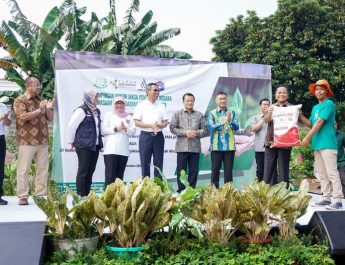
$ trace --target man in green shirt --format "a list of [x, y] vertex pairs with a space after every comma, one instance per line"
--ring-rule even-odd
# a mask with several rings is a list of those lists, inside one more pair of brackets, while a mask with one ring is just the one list
[[[321, 201], [316, 202], [314, 206], [324, 206], [330, 210], [337, 210], [343, 208], [342, 202], [343, 194], [338, 170], [337, 169], [337, 145], [336, 136], [334, 128], [335, 116], [336, 108], [334, 103], [329, 98], [334, 94], [326, 80], [319, 80], [314, 84], [310, 84], [309, 88], [311, 93], [318, 99], [319, 103], [313, 107], [311, 115], [309, 120], [302, 115], [301, 116], [301, 121], [311, 129], [302, 142], [302, 146], [306, 146], [311, 142], [312, 149], [314, 152], [316, 169], [320, 176], [321, 191], [323, 193]], [[331, 199], [333, 196], [333, 203], [331, 203]], [[331, 189], [332, 186], [333, 192]]]
[[336, 134], [338, 154], [337, 155], [337, 165], [341, 182], [343, 194], [345, 194], [345, 156], [344, 152], [345, 144], [345, 134], [338, 126], [336, 121], [335, 126]]

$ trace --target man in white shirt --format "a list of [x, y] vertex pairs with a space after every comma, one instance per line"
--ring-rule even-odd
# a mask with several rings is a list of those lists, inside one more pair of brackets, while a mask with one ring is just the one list
[[0, 104], [0, 205], [7, 205], [8, 203], [7, 201], [2, 199], [1, 197], [3, 194], [3, 190], [2, 185], [3, 187], [4, 172], [4, 168], [6, 152], [5, 130], [5, 125], [8, 126], [11, 124], [11, 120], [9, 118], [9, 111], [5, 104], [1, 103]]
[[[134, 111], [133, 119], [137, 127], [141, 128], [141, 132], [139, 138], [139, 151], [141, 163], [142, 175], [143, 177], [150, 176], [150, 168], [151, 158], [153, 155], [153, 165], [162, 171], [163, 167], [164, 143], [164, 137], [162, 131], [168, 124], [168, 120], [165, 106], [157, 100], [160, 92], [159, 87], [154, 83], [149, 83], [146, 88], [147, 98], [145, 101], [138, 103]], [[154, 177], [161, 177], [158, 170], [155, 167], [154, 172]]]

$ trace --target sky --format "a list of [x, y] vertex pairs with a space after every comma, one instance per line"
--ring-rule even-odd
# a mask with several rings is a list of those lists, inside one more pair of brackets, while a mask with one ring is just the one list
[[[140, 3], [139, 12], [133, 16], [138, 22], [148, 10], [153, 10], [153, 17], [151, 21], [156, 21], [158, 25], [157, 32], [168, 28], [177, 27], [181, 29], [181, 34], [163, 43], [171, 46], [176, 50], [190, 53], [194, 60], [198, 60], [209, 61], [214, 57], [209, 42], [212, 37], [216, 35], [214, 31], [224, 29], [230, 18], [235, 18], [239, 15], [246, 15], [246, 10], [252, 10], [256, 11], [258, 16], [265, 17], [274, 13], [277, 8], [277, 0], [262, 0], [258, 1], [252, 0], [142, 0]], [[46, 15], [52, 7], [61, 5], [64, 0], [16, 0], [22, 12], [28, 19], [37, 24], [41, 25]], [[109, 0], [76, 0], [77, 6], [80, 7], [87, 6], [87, 12], [83, 18], [88, 20], [92, 11], [96, 13], [99, 18], [106, 16], [109, 11]], [[117, 22], [122, 24], [126, 9], [130, 6], [132, 0], [116, 0]], [[7, 4], [7, 0], [0, 0], [0, 20], [8, 21], [11, 17], [9, 8]], [[4, 56], [4, 52], [0, 52], [0, 56]]]

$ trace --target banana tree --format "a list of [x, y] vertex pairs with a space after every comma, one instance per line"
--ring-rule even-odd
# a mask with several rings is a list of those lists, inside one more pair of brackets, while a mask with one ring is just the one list
[[43, 28], [30, 21], [26, 17], [21, 11], [15, 0], [9, 0], [8, 3], [11, 9], [13, 20], [8, 22], [2, 22], [0, 28], [0, 40], [3, 49], [7, 51], [9, 55], [0, 59], [0, 67], [4, 69], [8, 80], [16, 82], [24, 92], [25, 86], [25, 77], [30, 75], [37, 76], [41, 81], [43, 86], [42, 95], [48, 97], [53, 97], [54, 85], [53, 53], [57, 49], [63, 49], [56, 38], [50, 34], [46, 30], [52, 22], [57, 11], [54, 7], [46, 17], [43, 24]]
[[157, 26], [157, 22], [151, 22], [153, 15], [153, 11], [149, 10], [137, 24], [135, 21], [134, 15], [139, 9], [140, 0], [133, 0], [129, 8], [127, 9], [123, 25], [117, 25], [117, 17], [115, 7], [115, 0], [110, 0], [110, 7], [111, 11], [102, 30], [87, 43], [85, 49], [124, 55], [141, 55], [165, 58], [171, 58], [190, 59], [191, 57], [188, 53], [184, 52], [174, 51], [169, 45], [161, 45], [162, 42], [180, 34], [180, 28], [172, 28], [156, 33]]
[[[8, 56], [0, 58], [0, 67], [5, 70], [7, 79], [17, 83], [25, 91], [25, 79], [29, 74], [38, 77], [41, 81], [43, 88], [41, 92], [42, 97], [52, 98], [54, 94], [55, 75], [54, 70], [54, 55], [56, 50], [63, 49], [74, 51], [95, 51], [105, 53], [111, 53], [123, 55], [142, 55], [167, 58], [181, 58], [188, 59], [192, 57], [187, 53], [175, 51], [169, 46], [160, 44], [164, 41], [179, 34], [181, 29], [173, 28], [156, 33], [157, 22], [150, 23], [153, 15], [152, 11], [147, 12], [139, 23], [135, 23], [134, 15], [139, 9], [140, 0], [133, 0], [126, 14], [123, 25], [118, 25], [115, 10], [115, 0], [110, 0], [110, 11], [108, 17], [100, 18], [92, 12], [90, 20], [86, 21], [80, 18], [86, 13], [86, 7], [78, 8], [74, 0], [66, 0], [58, 7], [53, 7], [47, 15], [41, 27], [30, 21], [21, 11], [15, 0], [9, 0], [8, 3], [13, 19], [7, 22], [2, 22], [0, 28], [0, 47], [8, 52]], [[66, 44], [61, 46], [60, 42]]]

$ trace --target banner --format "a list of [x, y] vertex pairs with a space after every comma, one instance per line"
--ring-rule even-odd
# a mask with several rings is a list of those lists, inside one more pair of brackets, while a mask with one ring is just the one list
[[[141, 101], [146, 99], [145, 85], [152, 82], [158, 83], [161, 90], [159, 101], [166, 106], [169, 119], [176, 110], [183, 108], [182, 97], [185, 93], [191, 93], [195, 95], [195, 109], [207, 115], [208, 111], [215, 107], [214, 99], [216, 92], [223, 91], [228, 94], [229, 106], [239, 114], [241, 125], [240, 130], [236, 136], [238, 148], [238, 155], [235, 160], [235, 176], [242, 176], [252, 179], [254, 155], [252, 147], [254, 137], [246, 129], [251, 116], [255, 115], [258, 111], [258, 101], [264, 97], [271, 98], [271, 66], [263, 65], [227, 63], [218, 63], [133, 56], [106, 55], [90, 52], [76, 52], [56, 51], [56, 95], [57, 105], [54, 122], [54, 153], [53, 178], [59, 183], [65, 183], [73, 187], [75, 182], [78, 163], [76, 154], [69, 144], [67, 138], [69, 121], [75, 109], [82, 105], [81, 97], [85, 91], [94, 90], [99, 91], [99, 107], [102, 117], [113, 109], [113, 99], [117, 96], [123, 96], [126, 100], [126, 111], [133, 114], [135, 106]], [[163, 173], [168, 178], [176, 178], [176, 154], [174, 150], [176, 138], [170, 131], [169, 126], [163, 130], [165, 140]], [[124, 181], [131, 181], [142, 175], [141, 171], [138, 146], [138, 140], [140, 131], [138, 127], [135, 135], [129, 139], [130, 154], [125, 173]], [[200, 175], [209, 174], [210, 170], [209, 153], [209, 137], [202, 139], [202, 149]], [[103, 187], [104, 179], [104, 160], [101, 152], [93, 178], [94, 187]]]

